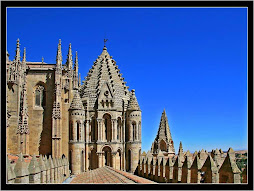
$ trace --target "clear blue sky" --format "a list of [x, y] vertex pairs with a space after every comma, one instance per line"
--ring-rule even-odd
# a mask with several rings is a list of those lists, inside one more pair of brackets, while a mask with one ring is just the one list
[[171, 132], [175, 145], [175, 150], [178, 151], [179, 144], [182, 140], [184, 150], [196, 151], [203, 148], [209, 150], [219, 148], [226, 151], [230, 147], [237, 149], [247, 149], [247, 8], [241, 8], [28, 8], [12, 8], [7, 10], [7, 48], [11, 59], [14, 59], [16, 43], [16, 39], [20, 38], [21, 47], [27, 47], [27, 61], [41, 61], [42, 55], [46, 63], [55, 63], [58, 39], [62, 39], [63, 60], [65, 63], [69, 43], [72, 43], [73, 51], [78, 51], [80, 71], [83, 80], [96, 58], [102, 53], [104, 35], [109, 39], [107, 43], [108, 51], [116, 61], [129, 87], [136, 90], [136, 95], [142, 111], [142, 150], [149, 150], [158, 130], [161, 114], [165, 107]]

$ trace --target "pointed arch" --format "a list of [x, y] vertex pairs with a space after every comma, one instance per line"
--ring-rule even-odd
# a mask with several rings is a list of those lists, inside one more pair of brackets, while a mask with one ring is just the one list
[[40, 82], [37, 83], [34, 88], [34, 106], [37, 107], [45, 107], [46, 105], [46, 84], [40, 81]]
[[162, 139], [159, 144], [160, 146], [160, 150], [163, 151], [167, 152], [167, 145], [165, 141], [165, 140]]

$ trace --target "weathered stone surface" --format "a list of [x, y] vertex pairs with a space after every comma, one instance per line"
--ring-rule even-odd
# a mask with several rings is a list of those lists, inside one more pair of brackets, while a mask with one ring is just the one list
[[29, 164], [25, 163], [22, 153], [19, 156], [19, 158], [14, 168], [14, 171], [16, 176], [15, 183], [29, 183], [29, 176], [28, 165]]
[[159, 152], [160, 151], [166, 154], [163, 155], [172, 156], [176, 153], [175, 152], [174, 145], [169, 126], [168, 121], [165, 110], [165, 108], [162, 114], [158, 131], [157, 135], [152, 145], [151, 152], [155, 154], [158, 154]]

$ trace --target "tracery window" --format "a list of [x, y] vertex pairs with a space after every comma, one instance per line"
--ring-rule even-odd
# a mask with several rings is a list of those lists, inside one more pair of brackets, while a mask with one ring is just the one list
[[45, 92], [45, 88], [41, 85], [40, 85], [36, 87], [35, 92], [35, 106], [40, 107], [44, 107], [45, 105], [46, 99]]

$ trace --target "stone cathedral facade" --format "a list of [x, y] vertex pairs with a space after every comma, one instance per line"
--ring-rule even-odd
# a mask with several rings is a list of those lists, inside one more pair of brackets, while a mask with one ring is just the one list
[[17, 43], [15, 58], [12, 62], [7, 51], [6, 56], [7, 81], [6, 85], [7, 95], [7, 127], [6, 131], [7, 153], [11, 154], [36, 155], [51, 155], [58, 158], [65, 156], [69, 161], [72, 174], [78, 174], [93, 169], [107, 165], [120, 170], [125, 170], [129, 172], [134, 172], [137, 166], [141, 153], [141, 111], [135, 95], [135, 90], [129, 91], [117, 65], [115, 60], [109, 54], [105, 45], [102, 52], [94, 62], [83, 84], [81, 84], [79, 69], [78, 56], [76, 51], [74, 62], [70, 43], [65, 64], [63, 62], [60, 39], [57, 50], [56, 63], [50, 64], [43, 62], [31, 62], [26, 60], [26, 48], [21, 59], [21, 49], [19, 39]]

